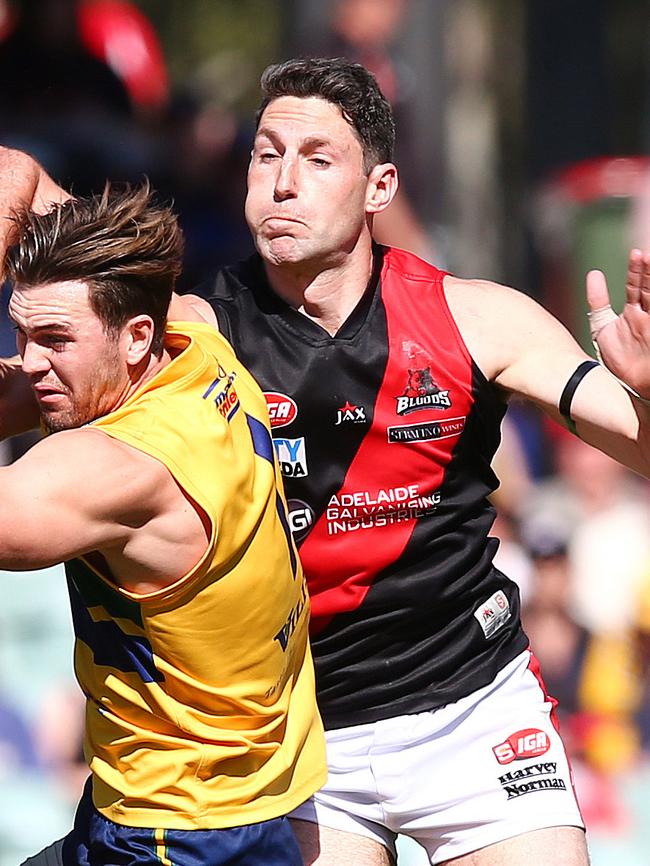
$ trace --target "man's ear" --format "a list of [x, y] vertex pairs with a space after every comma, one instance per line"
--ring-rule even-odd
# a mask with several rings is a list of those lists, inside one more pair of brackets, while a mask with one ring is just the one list
[[379, 213], [386, 209], [393, 199], [397, 191], [399, 183], [397, 168], [393, 163], [384, 163], [375, 166], [371, 171], [368, 177], [366, 193], [366, 213], [371, 214]]
[[154, 324], [152, 318], [146, 314], [141, 314], [130, 319], [125, 326], [122, 333], [122, 338], [125, 342], [126, 360], [129, 366], [136, 366], [144, 359], [146, 359], [150, 351], [154, 336]]

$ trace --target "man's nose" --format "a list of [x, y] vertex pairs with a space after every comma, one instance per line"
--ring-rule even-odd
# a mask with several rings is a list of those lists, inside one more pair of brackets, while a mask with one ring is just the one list
[[33, 342], [27, 341], [22, 352], [22, 368], [26, 375], [33, 375], [47, 372], [51, 367], [48, 349]]
[[298, 169], [294, 160], [285, 157], [281, 161], [275, 184], [274, 193], [276, 200], [282, 200], [296, 196], [298, 189]]

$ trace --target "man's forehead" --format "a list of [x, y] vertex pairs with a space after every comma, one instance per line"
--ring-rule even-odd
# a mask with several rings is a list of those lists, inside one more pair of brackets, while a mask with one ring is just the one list
[[297, 132], [316, 130], [324, 137], [334, 136], [338, 139], [349, 136], [358, 141], [355, 131], [345, 118], [340, 107], [323, 98], [315, 96], [303, 97], [281, 96], [272, 100], [266, 107], [260, 118], [257, 134], [262, 136], [270, 131], [282, 131], [290, 127]]
[[29, 285], [15, 284], [9, 300], [9, 314], [15, 320], [35, 320], [40, 324], [49, 320], [71, 322], [80, 315], [87, 315], [91, 310], [88, 284], [75, 280]]

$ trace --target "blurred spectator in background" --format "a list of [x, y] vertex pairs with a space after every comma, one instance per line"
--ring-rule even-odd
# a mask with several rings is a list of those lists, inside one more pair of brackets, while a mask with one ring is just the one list
[[78, 5], [77, 12], [78, 28], [81, 41], [90, 53], [105, 63], [120, 78], [127, 90], [133, 109], [142, 117], [156, 118], [166, 107], [169, 99], [169, 82], [161, 45], [156, 32], [151, 23], [135, 4], [126, 0], [85, 0]]
[[[15, 866], [36, 848], [67, 832], [80, 791], [74, 788], [73, 770], [80, 748], [78, 731], [84, 722], [72, 670], [73, 641], [67, 593], [62, 566], [33, 572], [0, 572], [3, 589], [3, 603], [0, 609], [0, 698], [4, 710], [4, 744], [0, 743], [0, 866]], [[39, 815], [38, 825], [32, 821], [35, 810]], [[0, 721], [0, 742], [3, 737]]]
[[570, 606], [573, 614], [579, 622], [595, 633], [619, 633], [630, 629], [634, 621], [636, 601], [646, 562], [650, 561], [650, 488], [647, 482], [554, 424], [551, 436], [556, 474], [536, 486], [522, 507], [522, 518], [545, 514], [560, 521], [569, 530], [569, 553], [571, 564]]
[[[106, 25], [93, 24], [94, 2], [86, 9], [82, 0], [22, 0], [10, 6], [8, 32], [0, 46], [0, 73], [3, 83], [0, 93], [0, 139], [2, 143], [21, 148], [36, 155], [58, 179], [64, 180], [79, 193], [89, 192], [101, 185], [108, 176], [117, 179], [133, 179], [156, 166], [155, 144], [138, 122], [127, 82], [119, 77], [105, 60], [94, 55], [84, 43], [80, 27], [83, 12], [84, 31], [92, 38], [95, 51], [109, 44]], [[120, 55], [113, 50], [110, 57], [117, 66]], [[134, 47], [123, 41], [122, 51], [130, 51]]]
[[390, 103], [400, 132], [396, 150], [403, 185], [389, 208], [375, 219], [373, 233], [378, 242], [406, 249], [430, 261], [434, 261], [435, 253], [433, 243], [411, 203], [408, 190], [418, 187], [418, 171], [423, 170], [410, 150], [411, 137], [409, 133], [410, 102], [416, 71], [400, 53], [399, 36], [410, 8], [410, 0], [335, 0], [332, 9], [330, 27], [316, 47], [316, 53], [332, 57], [341, 56], [362, 64], [374, 74], [382, 91]]
[[250, 255], [254, 249], [244, 216], [245, 179], [250, 153], [252, 131], [241, 127], [226, 98], [207, 94], [199, 82], [191, 82], [174, 99], [167, 116], [164, 144], [165, 151], [164, 170], [156, 179], [157, 188], [174, 199], [185, 238], [184, 268], [178, 285], [186, 290], [194, 287], [219, 267]]

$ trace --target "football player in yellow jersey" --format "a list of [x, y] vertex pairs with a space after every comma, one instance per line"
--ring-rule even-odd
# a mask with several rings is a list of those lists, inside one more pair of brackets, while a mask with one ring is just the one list
[[146, 186], [58, 204], [49, 214], [22, 214], [6, 266], [13, 289], [9, 304], [22, 363], [48, 435], [13, 465], [0, 469], [0, 567], [19, 571], [65, 561], [76, 637], [75, 670], [87, 700], [85, 750], [91, 772], [71, 833], [34, 859], [42, 864], [133, 864], [296, 866], [303, 863], [285, 815], [321, 786], [325, 777], [324, 742], [316, 705], [307, 630], [309, 605], [300, 564], [290, 537], [263, 395], [225, 340], [206, 324], [166, 324], [167, 308], [180, 267], [182, 239], [174, 214], [154, 202]]

